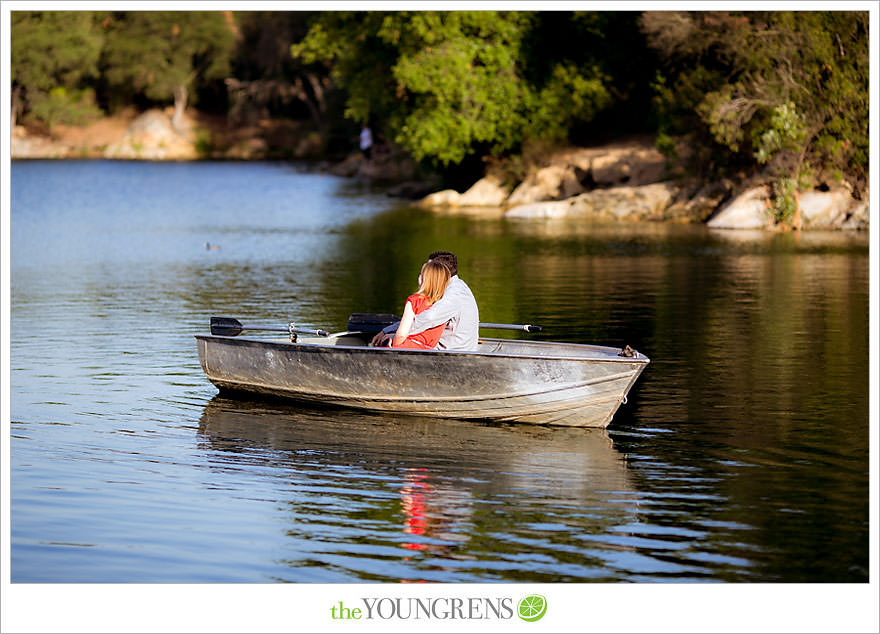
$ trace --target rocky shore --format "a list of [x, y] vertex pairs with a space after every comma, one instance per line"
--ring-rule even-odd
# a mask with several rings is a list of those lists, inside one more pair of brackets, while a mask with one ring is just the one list
[[[508, 218], [579, 218], [595, 220], [703, 223], [718, 229], [788, 229], [792, 225], [776, 223], [771, 210], [771, 194], [767, 186], [741, 187], [730, 181], [702, 185], [673, 175], [677, 168], [645, 140], [585, 149], [571, 149], [546, 158], [546, 166], [535, 171], [513, 188], [504, 185], [498, 177], [487, 176], [462, 193], [451, 190], [434, 192], [417, 203], [424, 207], [471, 213], [481, 209], [494, 210]], [[834, 230], [866, 230], [869, 225], [869, 206], [867, 195], [858, 200], [844, 182], [836, 186], [799, 193], [795, 223], [799, 229]]]
[[[778, 225], [772, 216], [770, 190], [764, 185], [748, 187], [728, 181], [708, 184], [691, 183], [646, 138], [593, 148], [569, 148], [544, 157], [542, 165], [532, 170], [520, 183], [510, 184], [490, 174], [465, 191], [439, 190], [436, 182], [419, 176], [417, 166], [405, 153], [389, 144], [378, 145], [370, 162], [354, 152], [341, 162], [322, 164], [322, 168], [336, 175], [381, 181], [389, 184], [389, 194], [414, 199], [420, 207], [451, 213], [475, 213], [527, 219], [572, 218], [596, 220], [701, 223], [720, 229], [789, 229], [791, 224]], [[16, 126], [11, 137], [12, 159], [55, 159], [90, 158], [187, 161], [200, 159], [251, 160], [278, 158], [315, 158], [321, 146], [320, 138], [288, 121], [266, 121], [247, 128], [227, 128], [224, 121], [197, 114], [186, 120], [183, 129], [173, 129], [168, 111], [150, 110], [101, 120], [83, 128], [56, 127], [51, 134]], [[845, 182], [798, 194], [794, 227], [806, 230], [867, 230], [869, 225], [868, 192], [856, 197]]]

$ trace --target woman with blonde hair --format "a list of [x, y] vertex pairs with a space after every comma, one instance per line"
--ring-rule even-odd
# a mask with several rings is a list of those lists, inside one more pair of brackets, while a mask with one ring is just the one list
[[415, 316], [431, 307], [434, 303], [443, 297], [451, 277], [449, 269], [442, 263], [436, 260], [428, 260], [422, 267], [419, 277], [419, 287], [417, 292], [407, 298], [402, 318], [390, 346], [394, 348], [431, 349], [436, 347], [445, 327], [445, 323], [412, 335], [410, 333]]

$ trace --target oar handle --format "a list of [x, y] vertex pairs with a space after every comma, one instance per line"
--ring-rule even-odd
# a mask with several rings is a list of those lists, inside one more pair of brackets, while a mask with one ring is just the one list
[[482, 322], [479, 324], [480, 328], [495, 329], [519, 330], [531, 333], [534, 333], [542, 331], [542, 326], [533, 325], [489, 323]]
[[325, 330], [317, 329], [307, 329], [295, 327], [293, 323], [291, 322], [288, 327], [287, 331], [290, 333], [307, 334], [325, 337], [329, 336], [329, 332]]

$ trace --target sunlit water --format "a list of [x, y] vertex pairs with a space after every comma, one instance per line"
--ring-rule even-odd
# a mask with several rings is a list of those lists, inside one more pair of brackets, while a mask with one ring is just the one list
[[[615, 581], [858, 582], [868, 578], [868, 246], [865, 234], [756, 234], [654, 224], [598, 225], [444, 215], [413, 209], [369, 186], [282, 163], [214, 163], [14, 162], [11, 174], [11, 570], [13, 582], [88, 582]], [[206, 331], [210, 315], [342, 330], [350, 312], [399, 312], [425, 256], [436, 248], [456, 251], [485, 321], [542, 324], [541, 339], [636, 347], [653, 360], [607, 431], [391, 417], [231, 399], [220, 395], [200, 371], [193, 335]]]

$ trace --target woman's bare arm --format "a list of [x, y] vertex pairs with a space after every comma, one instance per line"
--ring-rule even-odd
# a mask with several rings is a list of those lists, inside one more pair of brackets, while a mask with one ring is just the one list
[[397, 330], [392, 341], [391, 347], [399, 346], [409, 335], [415, 315], [414, 310], [410, 302], [407, 300], [404, 310], [404, 312]]

